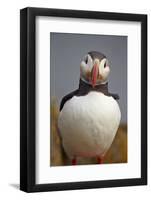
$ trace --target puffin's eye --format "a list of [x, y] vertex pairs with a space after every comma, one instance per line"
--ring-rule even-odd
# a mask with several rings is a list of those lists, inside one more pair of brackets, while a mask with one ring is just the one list
[[87, 65], [88, 61], [88, 56], [86, 56], [85, 58], [85, 62]]
[[104, 66], [105, 69], [107, 65], [105, 61]]

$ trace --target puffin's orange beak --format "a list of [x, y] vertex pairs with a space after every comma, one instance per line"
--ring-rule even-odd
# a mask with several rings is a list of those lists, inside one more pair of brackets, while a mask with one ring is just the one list
[[96, 84], [97, 79], [99, 72], [99, 64], [97, 63], [95, 63], [92, 70], [91, 81], [92, 87], [94, 88]]

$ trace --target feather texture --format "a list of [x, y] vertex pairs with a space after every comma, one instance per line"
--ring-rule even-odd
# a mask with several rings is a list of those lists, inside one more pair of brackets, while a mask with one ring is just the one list
[[121, 116], [120, 110], [118, 104], [114, 98], [110, 96], [107, 96], [100, 92], [92, 91], [87, 94], [88, 95], [82, 96], [74, 96], [65, 103], [64, 106], [59, 115], [58, 122], [58, 128], [59, 128], [64, 148], [67, 154], [71, 158], [75, 156], [80, 157], [86, 157], [103, 156], [111, 145], [115, 136], [120, 122]]

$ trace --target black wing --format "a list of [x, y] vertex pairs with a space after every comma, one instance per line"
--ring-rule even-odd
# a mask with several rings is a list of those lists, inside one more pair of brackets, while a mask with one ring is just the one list
[[115, 100], [119, 100], [120, 98], [118, 94], [110, 93], [109, 93]]
[[79, 90], [78, 89], [74, 91], [63, 97], [60, 104], [60, 111], [61, 111], [65, 103], [70, 99], [77, 94]]

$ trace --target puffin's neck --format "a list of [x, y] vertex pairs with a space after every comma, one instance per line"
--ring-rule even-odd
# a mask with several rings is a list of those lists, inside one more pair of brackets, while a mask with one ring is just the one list
[[90, 84], [88, 84], [82, 80], [80, 78], [79, 85], [79, 91], [81, 94], [85, 93], [86, 94], [91, 91], [95, 91], [100, 92], [106, 95], [109, 95], [108, 90], [108, 83], [97, 85], [93, 88]]

